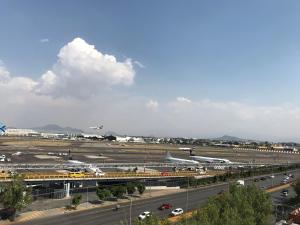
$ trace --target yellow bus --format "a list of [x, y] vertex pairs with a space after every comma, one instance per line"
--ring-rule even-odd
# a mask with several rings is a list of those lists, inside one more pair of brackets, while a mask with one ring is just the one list
[[85, 176], [85, 173], [83, 172], [70, 172], [69, 175], [69, 177], [74, 178], [81, 178]]

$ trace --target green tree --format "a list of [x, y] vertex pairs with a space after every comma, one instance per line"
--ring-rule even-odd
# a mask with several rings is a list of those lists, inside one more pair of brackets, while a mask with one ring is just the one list
[[75, 208], [73, 209], [77, 209], [78, 205], [79, 205], [81, 200], [82, 200], [82, 195], [75, 195], [72, 199], [72, 206]]
[[176, 225], [220, 225], [218, 224], [227, 225], [265, 225], [269, 224], [270, 218], [272, 211], [272, 203], [268, 194], [254, 186], [240, 187], [235, 186], [237, 185], [232, 185], [229, 192], [209, 199], [206, 206], [200, 210], [190, 218], [179, 223]]
[[110, 190], [101, 188], [99, 188], [96, 190], [96, 194], [100, 200], [104, 200], [111, 196], [112, 194]]
[[[18, 175], [14, 175], [11, 182], [6, 184], [2, 186], [1, 191], [0, 199], [2, 203], [5, 208], [9, 208], [14, 210], [14, 212], [22, 210], [24, 208], [31, 203], [32, 200], [31, 189], [26, 187], [26, 185], [22, 176]], [[15, 215], [14, 213], [13, 218]]]
[[142, 183], [138, 183], [137, 186], [138, 191], [140, 195], [143, 194], [146, 188], [144, 184]]
[[158, 216], [154, 215], [150, 215], [152, 216], [146, 218], [143, 220], [136, 220], [135, 223], [137, 225], [171, 225], [171, 223], [166, 220], [162, 221], [161, 220]]
[[136, 187], [135, 184], [131, 183], [128, 183], [126, 186], [127, 192], [128, 194], [132, 194], [136, 191]]
[[296, 182], [296, 185], [294, 187], [294, 191], [295, 191], [297, 195], [297, 199], [300, 200], [300, 178], [298, 178]]
[[123, 196], [126, 192], [127, 191], [125, 186], [121, 186], [121, 185], [119, 186], [115, 186], [111, 187], [110, 192], [111, 190], [112, 195], [118, 198], [124, 197]]

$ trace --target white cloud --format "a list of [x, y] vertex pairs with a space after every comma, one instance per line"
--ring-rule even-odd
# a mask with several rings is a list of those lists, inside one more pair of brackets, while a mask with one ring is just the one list
[[39, 81], [35, 92], [42, 95], [49, 95], [55, 97], [65, 97], [69, 96], [79, 98], [87, 98], [96, 95], [101, 89], [115, 85], [123, 85], [127, 86], [132, 85], [134, 81], [135, 73], [131, 59], [127, 58], [124, 62], [120, 62], [112, 55], [103, 54], [92, 45], [90, 45], [81, 38], [75, 38], [75, 39], [63, 47], [58, 54], [58, 61], [53, 67], [53, 69], [46, 72]]
[[109, 92], [102, 91], [100, 96], [99, 91], [115, 85], [133, 85], [135, 74], [132, 59], [127, 59], [123, 62], [118, 61], [114, 56], [103, 54], [80, 38], [76, 38], [62, 48], [59, 52], [57, 61], [51, 69], [46, 71], [37, 81], [27, 77], [13, 76], [0, 62], [0, 100], [1, 104], [0, 117], [1, 121], [11, 126], [29, 127], [52, 123], [56, 123], [66, 126], [73, 126], [84, 129], [89, 124], [98, 123], [99, 119], [106, 125], [108, 130], [112, 130], [124, 134], [175, 136], [210, 137], [226, 134], [256, 139], [283, 140], [300, 140], [298, 136], [300, 132], [300, 105], [294, 104], [265, 105], [259, 106], [241, 102], [225, 101], [213, 101], [208, 99], [192, 100], [185, 97], [179, 97], [170, 102], [159, 102], [153, 99], [149, 100], [133, 96], [128, 96], [112, 87]]
[[189, 99], [184, 97], [177, 97], [176, 101], [177, 99], [177, 102], [189, 103], [193, 102]]
[[41, 44], [42, 43], [47, 43], [51, 41], [47, 38], [42, 38], [44, 39], [40, 39]]
[[4, 83], [8, 82], [8, 81], [10, 78], [10, 74], [5, 67], [0, 65], [0, 83]]
[[156, 101], [154, 100], [150, 100], [146, 103], [146, 107], [154, 111], [156, 111], [158, 109], [159, 105], [160, 104]]

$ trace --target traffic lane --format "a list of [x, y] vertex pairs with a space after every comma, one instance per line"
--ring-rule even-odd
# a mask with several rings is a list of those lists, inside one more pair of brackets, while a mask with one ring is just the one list
[[[222, 190], [227, 188], [229, 186], [226, 184], [218, 186], [209, 189], [193, 190], [188, 190], [187, 192], [181, 193], [174, 198], [174, 196], [167, 196], [164, 198], [159, 199], [152, 204], [150, 205], [145, 205], [141, 207], [138, 207], [137, 209], [133, 207], [135, 212], [139, 212], [137, 213], [132, 213], [133, 217], [137, 218], [139, 214], [145, 211], [150, 211], [154, 214], [162, 218], [168, 217], [172, 210], [176, 208], [181, 208], [185, 211], [195, 210], [204, 204], [210, 196], [212, 196], [216, 195]], [[168, 203], [172, 205], [172, 209], [166, 210], [158, 210], [158, 207], [162, 205], [164, 203]]]
[[[252, 178], [251, 179], [247, 179], [245, 182], [247, 185], [253, 183], [257, 186], [261, 188], [267, 189], [265, 188], [271, 187], [275, 185], [281, 184], [281, 183], [284, 179], [287, 176], [283, 174], [285, 173], [283, 172], [284, 173], [276, 174], [275, 173], [274, 178], [270, 178], [270, 175], [266, 175]], [[300, 170], [294, 170], [296, 171], [289, 172], [286, 174], [293, 174], [294, 176], [294, 178], [290, 178], [290, 181], [295, 181], [299, 176], [300, 178]], [[259, 179], [262, 177], [264, 177], [267, 179], [263, 180]], [[258, 181], [256, 182], [253, 181], [256, 179], [258, 179]]]
[[278, 205], [279, 204], [284, 204], [289, 198], [293, 198], [296, 197], [296, 192], [295, 192], [293, 187], [290, 187], [285, 189], [288, 190], [288, 196], [284, 196], [282, 193], [282, 190], [281, 190], [277, 192], [271, 193], [270, 196], [272, 197], [274, 204]]
[[[154, 198], [141, 201], [133, 202], [132, 207], [132, 222], [138, 217], [138, 215], [144, 211], [151, 211], [161, 217], [167, 217], [171, 210], [167, 211], [158, 211], [157, 209], [162, 203], [166, 202], [170, 202], [173, 206], [173, 208], [180, 207], [186, 211], [186, 200], [188, 195], [188, 210], [197, 209], [201, 203], [205, 203], [208, 197], [216, 194], [227, 186], [229, 186], [226, 184], [218, 186], [194, 190], [189, 190], [188, 194], [185, 192], [164, 196]], [[84, 211], [79, 211], [76, 213], [67, 214], [53, 217], [49, 217], [44, 219], [39, 219], [21, 223], [15, 223], [17, 224], [30, 225], [28, 224], [37, 225], [47, 225], [54, 224], [58, 223], [63, 225], [80, 224], [97, 224], [116, 225], [120, 225], [121, 220], [125, 222], [129, 220], [130, 208], [130, 204], [126, 204], [121, 206], [120, 210], [116, 211], [112, 208], [104, 209], [95, 209]]]

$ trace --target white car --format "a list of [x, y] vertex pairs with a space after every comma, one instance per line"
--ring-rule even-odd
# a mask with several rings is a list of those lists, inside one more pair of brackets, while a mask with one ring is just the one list
[[173, 216], [177, 216], [183, 214], [183, 209], [181, 208], [177, 208], [171, 212], [172, 217]]
[[138, 216], [139, 221], [140, 220], [143, 220], [147, 218], [148, 217], [150, 217], [151, 213], [152, 212], [146, 211], [142, 213]]
[[274, 179], [276, 177], [273, 175], [268, 176], [272, 179]]

